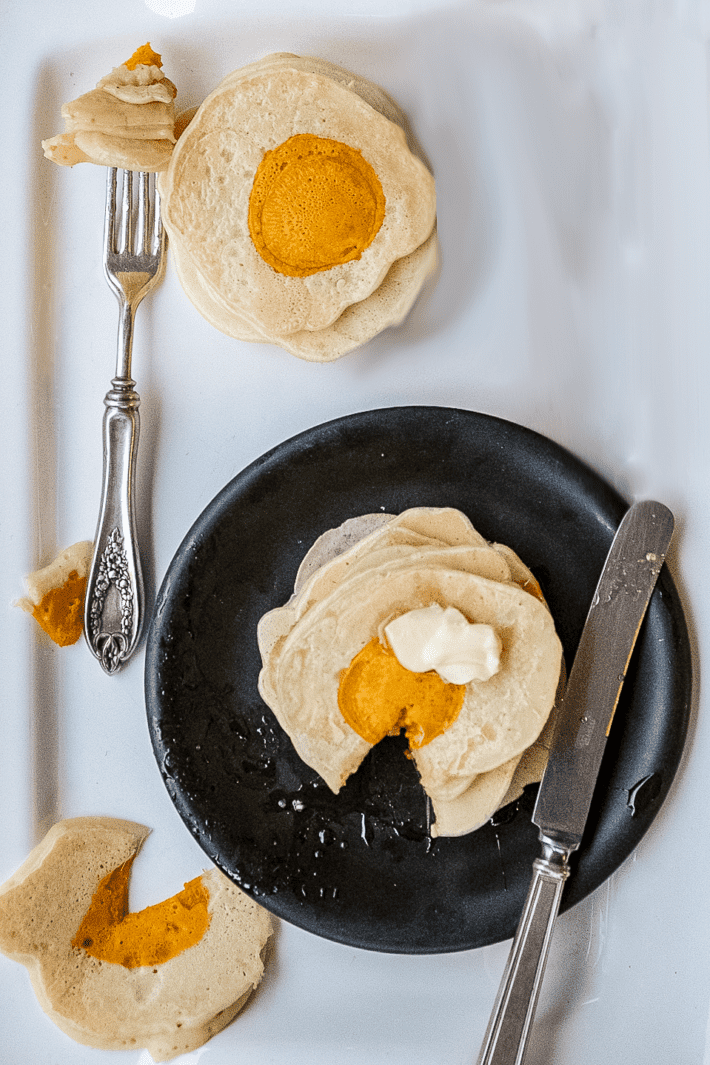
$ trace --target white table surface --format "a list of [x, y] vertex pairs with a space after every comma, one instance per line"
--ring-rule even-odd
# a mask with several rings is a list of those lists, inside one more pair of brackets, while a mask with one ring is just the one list
[[[153, 760], [144, 716], [143, 648], [120, 674], [107, 678], [82, 644], [59, 650], [10, 602], [22, 592], [21, 577], [71, 542], [93, 537], [100, 489], [102, 399], [113, 371], [117, 308], [100, 269], [104, 174], [99, 167], [58, 168], [43, 159], [38, 141], [61, 131], [60, 109], [149, 38], [186, 106], [202, 99], [227, 72], [270, 51], [287, 50], [333, 59], [384, 85], [408, 112], [436, 172], [442, 270], [404, 325], [332, 365], [309, 365], [273, 347], [236, 343], [212, 329], [183, 297], [173, 270], [139, 312], [133, 366], [143, 405], [139, 493], [151, 596], [188, 527], [220, 488], [255, 457], [299, 431], [357, 410], [412, 403], [465, 407], [517, 421], [563, 443], [628, 498], [657, 497], [675, 510], [677, 531], [669, 563], [683, 599], [695, 651], [696, 689], [689, 737], [681, 766], [665, 804], [635, 852], [607, 882], [559, 920], [532, 1042], [529, 1065], [708, 1065], [710, 1061], [710, 836], [707, 813], [710, 731], [698, 662], [710, 639], [707, 566], [709, 534], [710, 169], [708, 95], [710, 8], [703, 0], [540, 0], [476, 3], [399, 0], [326, 0], [121, 0], [3, 3], [2, 315], [4, 384], [0, 526], [2, 561], [0, 764], [0, 882], [11, 873], [55, 819], [103, 813], [142, 821], [154, 830], [133, 869], [132, 909], [166, 898], [208, 863], [175, 812]], [[213, 1065], [461, 1065], [475, 1061], [509, 944], [449, 955], [396, 957], [348, 948], [283, 924], [262, 987], [241, 1017], [202, 1049], [177, 1060]], [[23, 968], [0, 956], [1, 1059], [12, 1065], [150, 1065], [148, 1054], [99, 1052], [69, 1041], [40, 1011]]]

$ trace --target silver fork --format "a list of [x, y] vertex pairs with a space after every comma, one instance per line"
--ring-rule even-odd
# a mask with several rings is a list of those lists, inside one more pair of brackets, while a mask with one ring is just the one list
[[142, 574], [136, 538], [135, 475], [139, 427], [139, 398], [131, 372], [132, 341], [135, 311], [143, 298], [164, 275], [166, 240], [160, 216], [159, 198], [151, 174], [123, 171], [119, 209], [117, 169], [108, 170], [104, 236], [104, 273], [120, 304], [116, 374], [104, 399], [102, 498], [86, 595], [84, 633], [88, 645], [107, 673], [115, 673], [135, 650], [140, 634], [144, 611]]

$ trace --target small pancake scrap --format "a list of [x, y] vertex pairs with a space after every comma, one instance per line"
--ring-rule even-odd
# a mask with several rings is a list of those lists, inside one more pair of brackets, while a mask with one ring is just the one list
[[161, 57], [147, 44], [140, 47], [129, 60], [101, 79], [95, 89], [62, 106], [61, 112], [65, 125], [65, 132], [42, 142], [45, 156], [60, 165], [71, 166], [83, 162], [135, 171], [156, 172], [166, 170], [175, 142], [175, 85], [163, 75]]
[[203, 873], [172, 898], [137, 913], [128, 913], [127, 890], [131, 864], [149, 831], [135, 822], [103, 817], [81, 817], [58, 822], [0, 890], [0, 951], [26, 967], [39, 1004], [52, 1021], [76, 1042], [100, 1049], [147, 1049], [156, 1063], [196, 1049], [224, 1028], [243, 1007], [263, 976], [263, 955], [273, 930], [271, 917], [215, 868]]
[[94, 544], [90, 541], [83, 541], [72, 545], [60, 553], [49, 565], [27, 575], [24, 580], [26, 595], [14, 603], [31, 615], [58, 646], [72, 645], [78, 641], [83, 631], [83, 618], [86, 589]]
[[[397, 697], [410, 708], [403, 717], [428, 733], [424, 742], [410, 742], [410, 752], [436, 816], [432, 835], [460, 835], [480, 827], [503, 802], [511, 801], [545, 764], [545, 737], [541, 735], [557, 698], [562, 666], [561, 644], [534, 575], [509, 548], [486, 542], [461, 512], [451, 508], [415, 508], [397, 516], [365, 515], [323, 535], [302, 562], [291, 601], [261, 617], [257, 633], [262, 662], [258, 688], [304, 761], [337, 793], [396, 718]], [[396, 670], [381, 657], [392, 653], [383, 630], [395, 617], [434, 604], [456, 608], [470, 622], [491, 626], [502, 642], [500, 668], [490, 679], [442, 687], [432, 674], [410, 674], [411, 682], [398, 684]], [[354, 729], [348, 708], [353, 705], [367, 707], [367, 729]], [[370, 688], [356, 689], [369, 674], [374, 679]]]
[[403, 114], [380, 88], [326, 61], [277, 53], [230, 74], [196, 111], [178, 140], [170, 166], [160, 182], [164, 219], [178, 276], [188, 297], [203, 316], [225, 334], [241, 340], [276, 344], [309, 361], [332, 361], [403, 319], [438, 262], [434, 179], [419, 155]]

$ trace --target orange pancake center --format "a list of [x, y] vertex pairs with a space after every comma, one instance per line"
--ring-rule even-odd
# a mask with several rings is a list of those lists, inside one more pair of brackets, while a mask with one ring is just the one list
[[456, 719], [463, 705], [465, 686], [447, 683], [434, 671], [420, 673], [412, 672], [401, 665], [392, 651], [374, 638], [355, 656], [347, 669], [341, 674], [338, 695], [338, 704], [344, 719], [366, 741], [374, 745], [386, 735], [395, 734], [404, 729], [412, 748], [422, 747], [446, 730]]
[[58, 646], [66, 646], [75, 643], [82, 634], [83, 622], [83, 610], [88, 576], [79, 577], [77, 570], [72, 570], [63, 585], [48, 592], [33, 610], [33, 616], [40, 625]]
[[208, 908], [209, 894], [200, 877], [188, 882], [182, 891], [167, 900], [134, 913], [128, 913], [128, 883], [132, 861], [132, 857], [101, 880], [71, 945], [76, 949], [83, 949], [94, 958], [132, 968], [161, 964], [178, 955], [201, 940], [210, 922]]
[[276, 271], [287, 276], [304, 277], [359, 258], [374, 239], [382, 224], [385, 212], [385, 198], [378, 176], [359, 151], [344, 143], [310, 134], [296, 134], [266, 154], [257, 170], [250, 195], [248, 221], [252, 240], [261, 257]]
[[125, 63], [125, 65], [129, 70], [133, 70], [140, 64], [162, 67], [161, 55], [154, 52], [149, 43], [139, 47]]

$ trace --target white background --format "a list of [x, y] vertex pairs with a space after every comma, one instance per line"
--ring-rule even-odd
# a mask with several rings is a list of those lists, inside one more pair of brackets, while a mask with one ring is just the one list
[[[22, 592], [21, 577], [69, 543], [93, 537], [100, 488], [102, 399], [113, 373], [117, 308], [100, 271], [104, 173], [95, 166], [59, 169], [42, 158], [39, 140], [61, 131], [60, 109], [148, 39], [159, 52], [185, 106], [198, 102], [231, 70], [276, 49], [324, 56], [381, 83], [408, 112], [436, 175], [443, 268], [404, 325], [332, 365], [310, 365], [271, 347], [236, 343], [213, 330], [184, 299], [173, 272], [139, 310], [133, 369], [143, 403], [139, 498], [149, 591], [152, 595], [185, 532], [218, 490], [256, 456], [302, 429], [361, 409], [413, 403], [464, 407], [509, 418], [546, 434], [588, 462], [628, 499], [655, 496], [674, 509], [678, 523], [670, 564], [686, 608], [696, 660], [696, 695], [686, 754], [667, 801], [637, 850], [608, 882], [559, 920], [533, 1038], [529, 1065], [709, 1065], [710, 943], [710, 852], [707, 810], [710, 733], [698, 662], [710, 639], [708, 604], [710, 176], [708, 97], [709, 6], [701, 0], [582, 0], [445, 3], [434, 0], [342, 0], [309, 0], [296, 6], [283, 0], [63, 0], [4, 1], [2, 20], [3, 157], [1, 187], [3, 370], [1, 493], [0, 883], [12, 872], [55, 819], [105, 813], [141, 821], [154, 830], [134, 868], [130, 906], [135, 909], [171, 895], [207, 864], [171, 805], [151, 753], [144, 711], [142, 650], [118, 676], [106, 677], [83, 645], [60, 651], [10, 602]], [[207, 1065], [461, 1065], [475, 1061], [509, 945], [436, 957], [383, 956], [329, 943], [284, 924], [262, 986], [242, 1016], [204, 1048], [179, 1060]], [[148, 1054], [98, 1052], [69, 1041], [40, 1011], [23, 969], [0, 955], [1, 1059], [12, 1065], [149, 1065]]]

